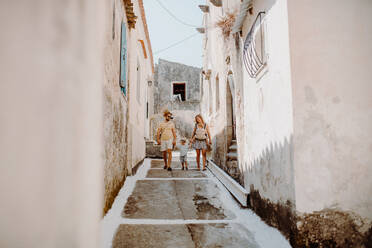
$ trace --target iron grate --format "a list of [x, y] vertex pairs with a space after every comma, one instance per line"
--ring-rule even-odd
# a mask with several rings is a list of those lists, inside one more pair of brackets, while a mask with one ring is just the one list
[[[259, 12], [249, 32], [246, 37], [244, 44], [243, 59], [245, 67], [248, 73], [251, 78], [256, 78], [260, 71], [262, 70], [266, 63], [264, 41], [264, 28], [262, 24], [264, 19], [265, 12]], [[260, 44], [255, 44], [258, 42]]]

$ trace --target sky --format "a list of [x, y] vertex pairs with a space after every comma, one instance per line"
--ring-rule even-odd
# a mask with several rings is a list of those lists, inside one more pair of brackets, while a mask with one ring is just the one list
[[[146, 16], [154, 59], [154, 63], [158, 63], [159, 58], [192, 66], [201, 67], [202, 65], [202, 34], [198, 33], [195, 28], [182, 24], [169, 14], [161, 5], [162, 5], [178, 19], [182, 22], [195, 26], [202, 27], [202, 12], [197, 5], [205, 4], [205, 0], [143, 0], [144, 4]], [[166, 50], [162, 50], [178, 42], [180, 43]], [[181, 43], [185, 38], [189, 38]]]

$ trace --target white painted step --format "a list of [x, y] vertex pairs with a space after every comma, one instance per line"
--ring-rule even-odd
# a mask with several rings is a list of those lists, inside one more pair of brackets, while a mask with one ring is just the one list
[[229, 151], [237, 151], [237, 147], [238, 148], [236, 144], [235, 145], [231, 145], [229, 148]]
[[231, 159], [232, 160], [237, 160], [238, 156], [237, 152], [229, 152], [228, 154], [227, 152], [227, 157]]
[[240, 203], [242, 206], [247, 207], [248, 203], [248, 197], [249, 191], [243, 187], [239, 184], [226, 173], [210, 160], [208, 160], [208, 168], [227, 189]]

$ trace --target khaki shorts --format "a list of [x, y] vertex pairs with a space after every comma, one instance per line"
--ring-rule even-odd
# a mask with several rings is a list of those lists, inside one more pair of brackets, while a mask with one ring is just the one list
[[162, 151], [172, 150], [173, 148], [173, 144], [172, 139], [168, 140], [162, 140], [161, 143], [160, 151], [164, 152]]

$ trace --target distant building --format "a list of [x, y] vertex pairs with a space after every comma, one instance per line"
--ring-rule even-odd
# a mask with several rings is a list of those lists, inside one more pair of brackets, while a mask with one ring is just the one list
[[175, 119], [176, 129], [181, 136], [186, 137], [190, 137], [193, 130], [194, 116], [200, 113], [200, 100], [201, 94], [200, 89], [201, 69], [199, 68], [165, 60], [159, 59], [158, 63], [155, 67], [155, 73], [154, 106], [154, 110], [155, 116], [153, 116], [151, 124], [153, 133], [152, 137], [154, 138], [158, 124], [162, 119], [162, 112], [167, 109], [173, 112]]
[[155, 67], [155, 82], [154, 105], [154, 109], [155, 113], [161, 113], [164, 109], [175, 110], [185, 110], [200, 111], [200, 77], [201, 69], [199, 68], [165, 60], [159, 58], [159, 63]]

